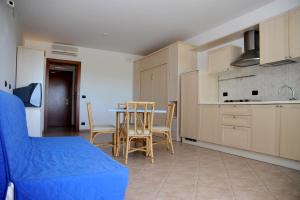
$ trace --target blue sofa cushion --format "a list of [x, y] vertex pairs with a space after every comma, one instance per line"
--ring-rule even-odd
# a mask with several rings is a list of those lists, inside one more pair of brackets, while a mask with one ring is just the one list
[[[128, 169], [111, 158], [99, 149], [92, 145], [85, 140], [79, 137], [41, 138], [34, 138], [28, 137], [24, 107], [21, 101], [14, 96], [0, 91], [0, 138], [3, 143], [2, 149], [7, 153], [3, 153], [7, 158], [7, 164], [8, 178], [15, 184], [15, 197], [18, 199], [41, 199], [45, 200], [56, 199], [81, 199], [114, 199], [112, 200], [124, 199], [126, 189], [128, 182]], [[4, 176], [1, 170], [1, 181]]]

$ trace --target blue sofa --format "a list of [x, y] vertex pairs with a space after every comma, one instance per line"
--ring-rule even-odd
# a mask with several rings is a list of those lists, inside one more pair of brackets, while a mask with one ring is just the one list
[[102, 200], [111, 199], [113, 200], [124, 199], [125, 193], [128, 183], [128, 169], [111, 158], [103, 152], [86, 141], [79, 137], [41, 138], [33, 138], [28, 136], [24, 105], [18, 98], [10, 94], [0, 91], [0, 198], [4, 199], [9, 181], [14, 184], [14, 191], [15, 199], [23, 200], [51, 200], [86, 199], [90, 200], [97, 199]]

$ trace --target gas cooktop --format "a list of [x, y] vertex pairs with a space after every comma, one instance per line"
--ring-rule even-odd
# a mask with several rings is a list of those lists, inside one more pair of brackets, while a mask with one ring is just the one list
[[234, 100], [227, 100], [223, 101], [226, 103], [237, 102], [257, 102], [262, 100], [258, 100], [246, 99], [236, 99]]

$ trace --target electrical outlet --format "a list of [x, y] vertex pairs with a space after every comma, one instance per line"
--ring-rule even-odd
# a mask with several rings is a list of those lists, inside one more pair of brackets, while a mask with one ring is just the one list
[[252, 90], [252, 95], [254, 96], [258, 95], [258, 90]]
[[81, 125], [84, 126], [85, 124], [85, 122], [81, 122]]
[[226, 97], [224, 96], [228, 96], [228, 92], [223, 92], [223, 96]]

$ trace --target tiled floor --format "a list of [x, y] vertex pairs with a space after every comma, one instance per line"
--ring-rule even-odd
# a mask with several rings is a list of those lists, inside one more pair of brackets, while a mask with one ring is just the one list
[[149, 160], [145, 159], [142, 153], [134, 153], [130, 155], [128, 166], [130, 170], [130, 176], [129, 185], [126, 196], [127, 200], [196, 200], [225, 200], [229, 199], [244, 200], [300, 200], [300, 172], [293, 170], [232, 155], [206, 149], [186, 144], [175, 143], [175, 155], [170, 155], [163, 146], [155, 146], [155, 163], [151, 164]]
[[[128, 164], [130, 175], [129, 185], [126, 196], [126, 200], [227, 200], [300, 200], [300, 171], [293, 170], [261, 162], [232, 155], [186, 144], [178, 143], [174, 143], [175, 154], [171, 155], [164, 146], [154, 146], [154, 155], [155, 161], [152, 165], [149, 159], [146, 159], [142, 153], [138, 152], [130, 154]], [[80, 134], [85, 138], [89, 137], [87, 133]], [[111, 149], [103, 149], [109, 154], [111, 154]], [[122, 157], [117, 160], [123, 163]]]

